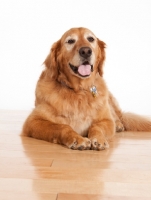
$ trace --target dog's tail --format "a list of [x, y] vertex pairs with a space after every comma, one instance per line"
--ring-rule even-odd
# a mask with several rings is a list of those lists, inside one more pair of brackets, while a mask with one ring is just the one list
[[126, 131], [143, 131], [150, 132], [151, 130], [151, 118], [147, 117], [145, 117], [135, 114], [127, 112], [124, 113], [123, 111], [121, 118], [121, 120]]

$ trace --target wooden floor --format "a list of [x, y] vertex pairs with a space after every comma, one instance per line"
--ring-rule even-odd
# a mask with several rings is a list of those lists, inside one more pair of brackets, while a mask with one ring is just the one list
[[0, 113], [0, 200], [83, 200], [147, 200], [151, 200], [151, 133], [135, 132], [128, 132], [118, 133], [110, 144], [109, 150], [99, 151], [86, 150], [86, 151], [70, 150], [62, 146], [30, 138], [22, 137], [20, 135], [22, 124], [29, 112], [25, 111], [5, 111], [1, 110]]

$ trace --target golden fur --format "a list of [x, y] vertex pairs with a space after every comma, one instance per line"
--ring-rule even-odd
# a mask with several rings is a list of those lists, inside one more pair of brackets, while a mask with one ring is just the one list
[[[103, 65], [105, 58], [105, 43], [97, 38], [91, 31], [85, 28], [72, 28], [65, 33], [52, 47], [50, 53], [47, 57], [44, 63], [45, 69], [42, 73], [38, 81], [36, 89], [36, 100], [34, 109], [25, 122], [23, 128], [23, 135], [64, 145], [69, 148], [82, 150], [86, 149], [101, 150], [109, 147], [108, 140], [113, 137], [116, 131], [132, 130], [137, 131], [151, 131], [151, 121], [140, 116], [128, 113], [123, 113], [119, 107], [115, 99], [108, 90], [103, 77]], [[91, 91], [94, 89], [98, 91]]]

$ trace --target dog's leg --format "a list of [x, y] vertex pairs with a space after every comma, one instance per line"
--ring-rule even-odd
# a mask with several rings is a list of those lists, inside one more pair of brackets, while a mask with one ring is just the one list
[[113, 137], [115, 132], [115, 125], [113, 121], [114, 120], [107, 119], [105, 120], [103, 120], [99, 122], [93, 123], [89, 130], [88, 137], [91, 141], [91, 149], [96, 150], [101, 150], [105, 149], [109, 147], [108, 140], [109, 139]]
[[124, 126], [121, 121], [117, 114], [116, 114], [115, 110], [112, 110], [114, 109], [110, 106], [111, 113], [116, 125], [116, 129], [115, 127], [116, 132], [120, 132], [124, 131]]
[[117, 101], [111, 93], [109, 93], [109, 104], [111, 113], [116, 125], [116, 132], [119, 132], [124, 131], [124, 126], [122, 122], [121, 121], [122, 112], [120, 108], [120, 106], [119, 106]]
[[85, 138], [77, 134], [70, 126], [63, 124], [56, 124], [49, 121], [48, 120], [40, 119], [40, 117], [34, 117], [31, 115], [30, 115], [25, 122], [23, 128], [22, 135], [25, 136], [33, 137], [34, 138], [43, 140], [48, 141], [53, 143], [62, 144], [66, 146], [71, 149], [77, 149], [79, 150], [90, 149], [91, 145], [91, 141], [87, 138]]

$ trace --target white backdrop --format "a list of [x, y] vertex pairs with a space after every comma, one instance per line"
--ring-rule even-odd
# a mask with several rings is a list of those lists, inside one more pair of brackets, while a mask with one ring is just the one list
[[52, 44], [61, 37], [64, 32], [72, 27], [84, 26], [92, 30], [98, 38], [106, 42], [107, 46], [106, 52], [107, 56], [104, 71], [107, 84], [109, 88], [116, 97], [124, 111], [130, 111], [146, 115], [151, 115], [151, 1], [149, 0], [86, 0], [13, 0], [1, 0], [0, 3], [0, 109], [16, 109], [29, 110], [34, 107], [34, 92], [36, 83], [42, 69], [41, 65], [47, 55]]

